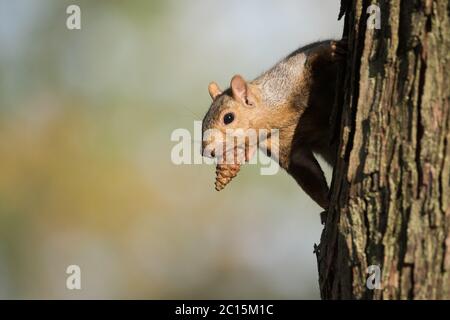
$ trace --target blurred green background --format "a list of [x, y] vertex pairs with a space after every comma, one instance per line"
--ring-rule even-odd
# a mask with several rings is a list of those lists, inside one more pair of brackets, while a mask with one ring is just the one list
[[[316, 265], [312, 244], [319, 242], [321, 228], [318, 207], [297, 186], [293, 179], [281, 170], [276, 176], [261, 176], [257, 165], [243, 167], [238, 177], [221, 193], [214, 191], [215, 167], [210, 165], [173, 165], [170, 158], [171, 149], [176, 143], [169, 140], [172, 130], [179, 128], [193, 129], [193, 120], [201, 120], [210, 103], [207, 86], [213, 79], [226, 88], [233, 74], [240, 73], [250, 80], [299, 46], [321, 39], [339, 38], [343, 24], [337, 21], [338, 1], [330, 0], [236, 1], [199, 0], [181, 1], [124, 1], [0, 0], [0, 298], [102, 298], [236, 298], [263, 298], [284, 299], [319, 298]], [[81, 266], [82, 290], [66, 290], [66, 267], [72, 264]], [[72, 3], [81, 7], [82, 30], [68, 30], [66, 9]]]

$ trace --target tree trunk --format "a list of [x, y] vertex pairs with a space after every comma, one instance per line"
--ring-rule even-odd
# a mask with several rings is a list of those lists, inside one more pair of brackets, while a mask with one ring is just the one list
[[[342, 13], [346, 13], [344, 35], [348, 38], [349, 48], [346, 66], [342, 73], [335, 107], [336, 139], [340, 140], [338, 161], [334, 170], [331, 191], [331, 204], [324, 220], [325, 224], [317, 254], [321, 295], [325, 299], [450, 299], [450, 85], [450, 4], [448, 0], [394, 0], [388, 1], [342, 0]], [[379, 5], [381, 17], [380, 29], [369, 28], [367, 8], [372, 4]], [[374, 269], [367, 269], [371, 265], [380, 267], [380, 285], [378, 289], [371, 286], [373, 278], [368, 279]]]

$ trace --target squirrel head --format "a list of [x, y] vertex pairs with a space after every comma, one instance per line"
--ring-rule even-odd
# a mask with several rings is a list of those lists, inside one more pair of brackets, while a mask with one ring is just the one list
[[[258, 88], [250, 83], [246, 82], [243, 77], [239, 75], [235, 75], [232, 79], [229, 88], [223, 92], [215, 82], [210, 83], [208, 89], [211, 97], [213, 101], [203, 120], [202, 127], [203, 136], [209, 130], [213, 130], [218, 133], [224, 138], [228, 130], [241, 130], [246, 131], [249, 129], [259, 129], [259, 121], [262, 115], [262, 105]], [[224, 142], [223, 138], [215, 136], [216, 142]], [[203, 148], [211, 142], [209, 141], [203, 141]]]

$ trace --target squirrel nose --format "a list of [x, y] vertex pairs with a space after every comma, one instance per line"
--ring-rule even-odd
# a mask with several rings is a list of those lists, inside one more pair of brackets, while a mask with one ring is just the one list
[[215, 156], [215, 152], [214, 150], [210, 150], [212, 151], [206, 154], [204, 154], [204, 151], [207, 146], [208, 146], [208, 142], [207, 141], [203, 141], [202, 144], [202, 148], [201, 152], [203, 156], [211, 158], [214, 158]]

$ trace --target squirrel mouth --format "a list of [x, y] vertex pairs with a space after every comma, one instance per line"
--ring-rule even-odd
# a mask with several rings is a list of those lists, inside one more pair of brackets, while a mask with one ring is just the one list
[[[235, 164], [239, 164], [248, 163], [253, 157], [257, 149], [257, 145], [246, 142], [240, 145], [234, 146], [231, 148], [225, 149], [222, 155], [217, 158], [219, 164], [220, 163]], [[211, 154], [214, 157], [216, 157], [214, 150]]]

